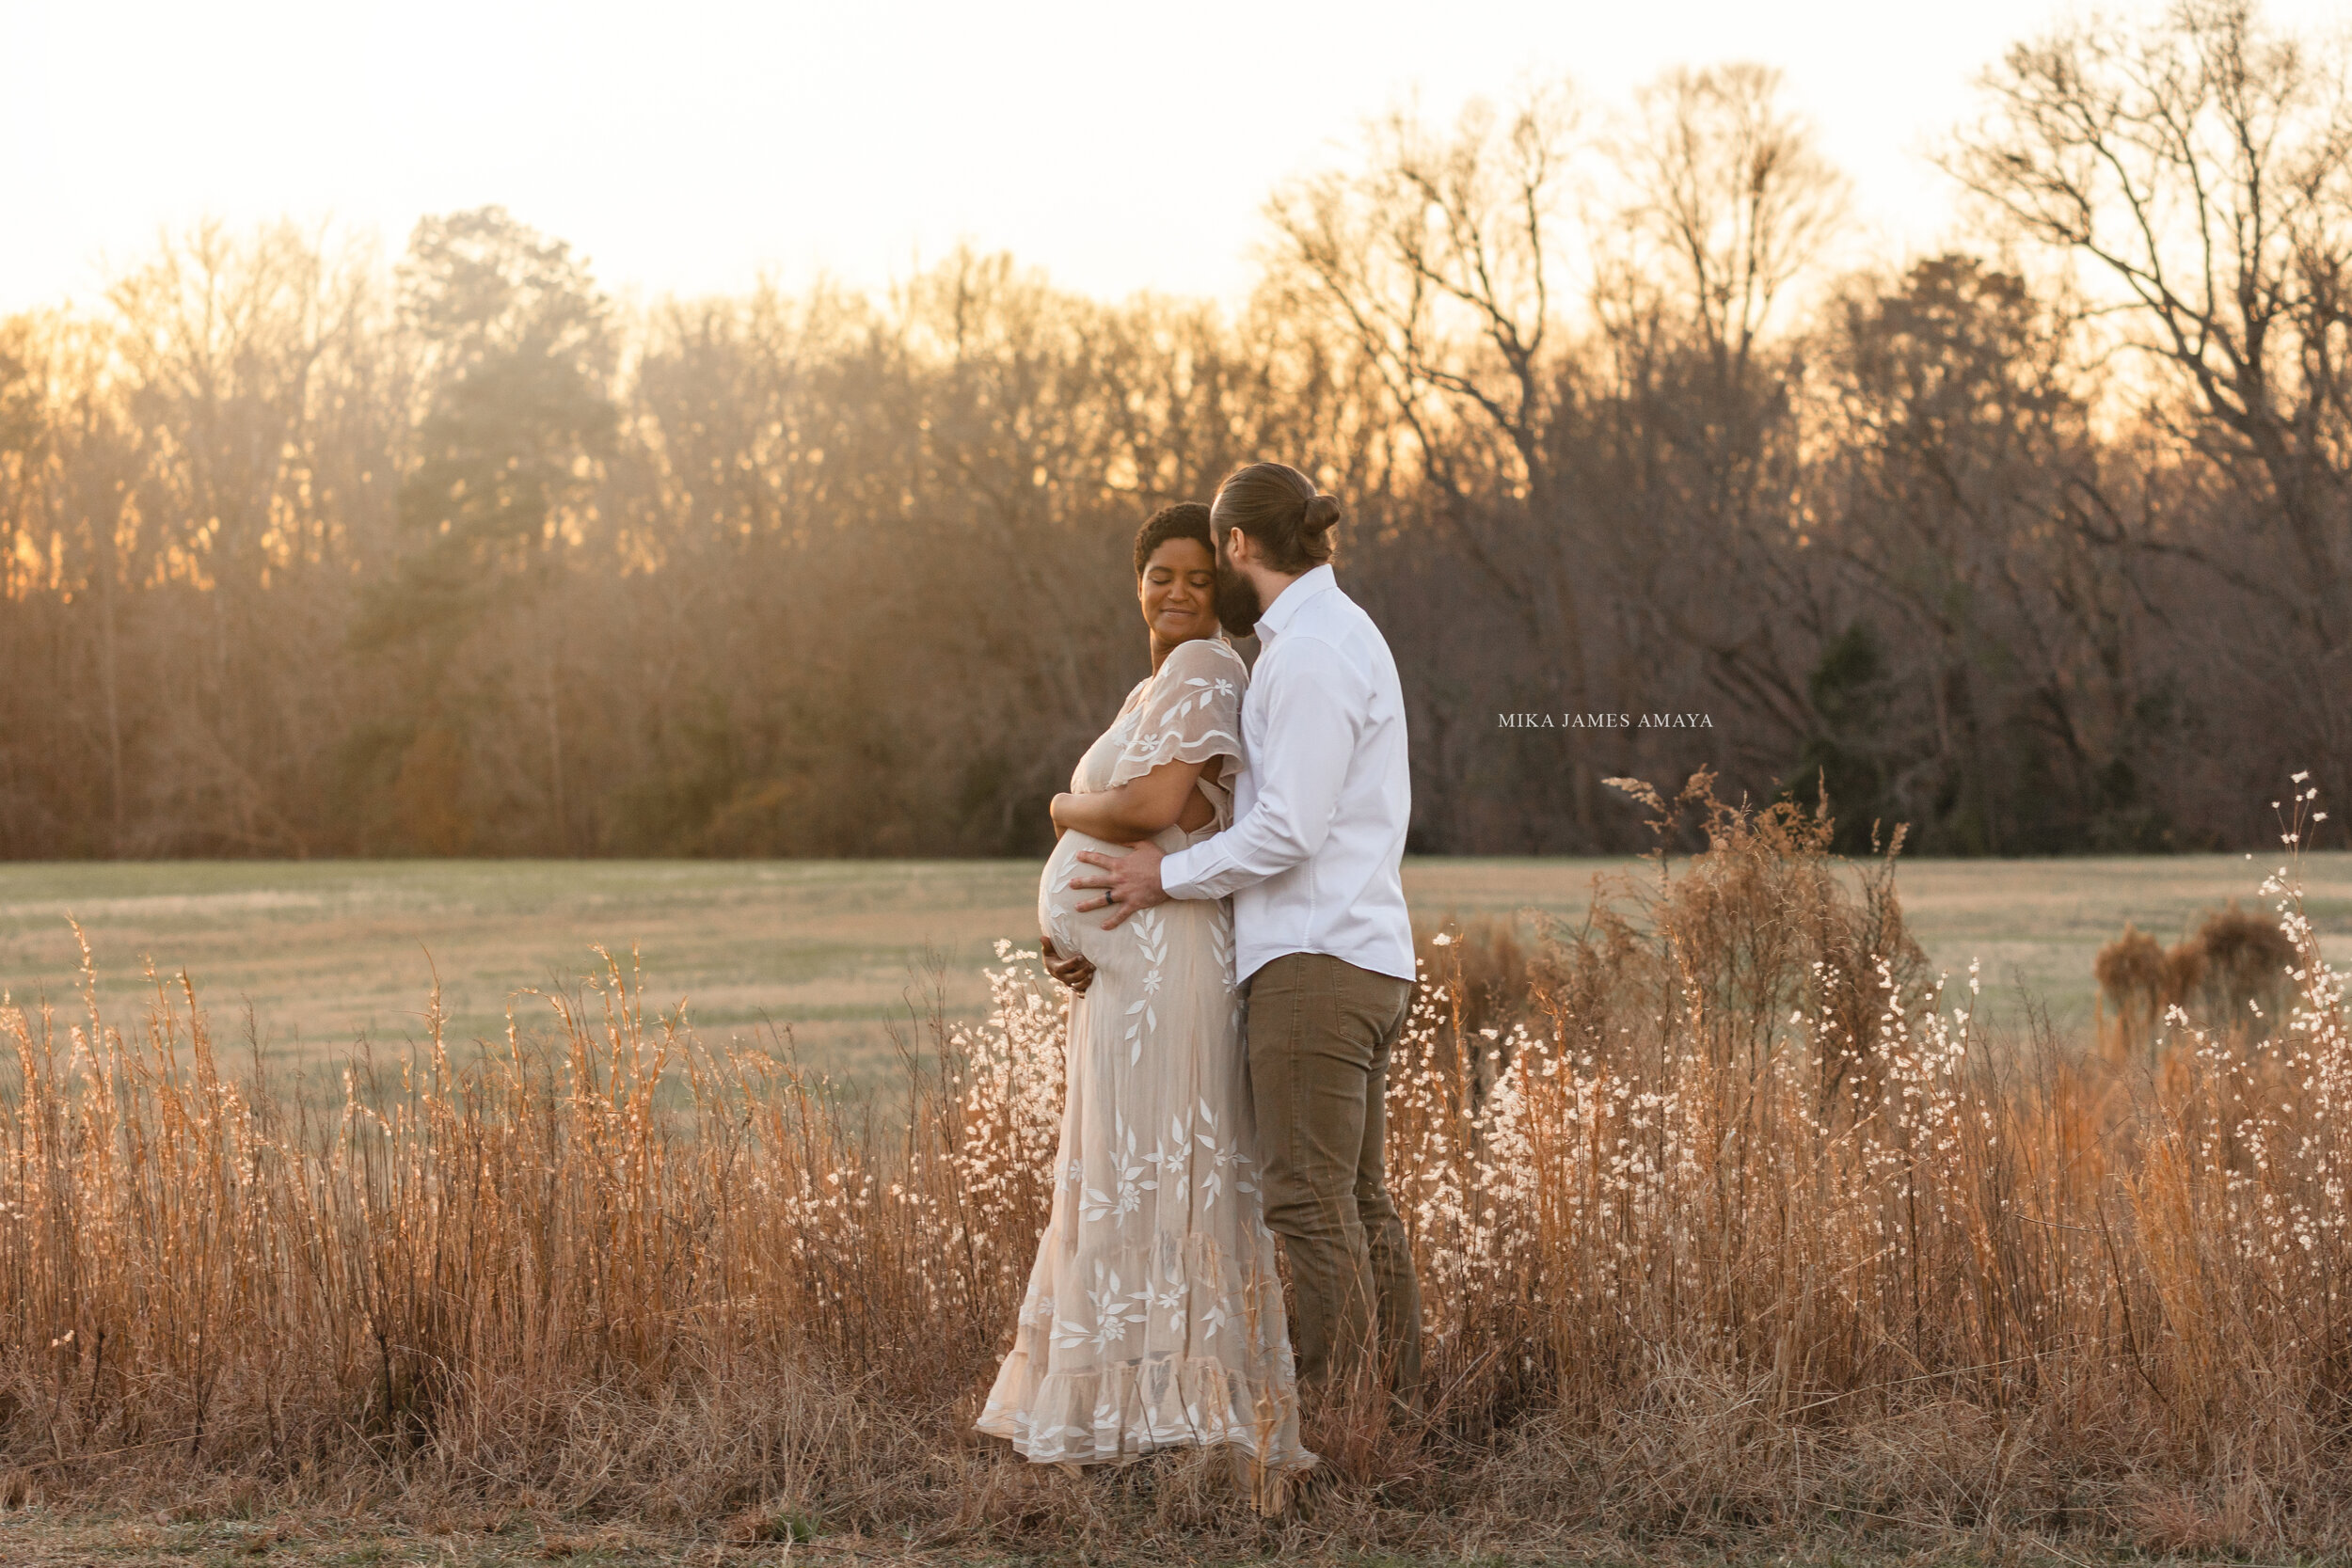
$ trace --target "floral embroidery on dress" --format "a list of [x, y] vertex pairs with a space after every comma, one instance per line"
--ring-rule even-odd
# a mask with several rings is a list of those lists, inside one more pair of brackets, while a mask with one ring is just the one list
[[1168, 1311], [1170, 1315], [1168, 1326], [1170, 1331], [1181, 1331], [1184, 1325], [1184, 1306], [1188, 1292], [1180, 1263], [1170, 1259], [1163, 1276], [1156, 1259], [1153, 1274], [1148, 1278], [1144, 1289], [1136, 1293], [1135, 1299], [1148, 1311]]
[[1185, 1204], [1188, 1191], [1191, 1134], [1189, 1117], [1181, 1119], [1171, 1117], [1168, 1133], [1156, 1141], [1152, 1152], [1143, 1156], [1144, 1161], [1152, 1166], [1162, 1186], [1163, 1201], [1179, 1206]]
[[1166, 917], [1154, 911], [1144, 911], [1129, 921], [1142, 950], [1144, 960], [1149, 966], [1141, 980], [1141, 994], [1126, 1010], [1131, 1020], [1125, 1037], [1130, 1048], [1129, 1062], [1133, 1066], [1140, 1060], [1143, 1035], [1157, 1028], [1157, 1016], [1152, 1001], [1162, 982], [1161, 966], [1166, 960]]

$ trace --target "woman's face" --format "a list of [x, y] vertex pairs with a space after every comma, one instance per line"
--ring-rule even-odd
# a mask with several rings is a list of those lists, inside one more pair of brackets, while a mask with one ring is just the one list
[[1138, 588], [1142, 615], [1156, 640], [1168, 645], [1215, 634], [1218, 626], [1213, 610], [1216, 584], [1215, 558], [1206, 546], [1193, 538], [1173, 538], [1159, 543], [1146, 562]]

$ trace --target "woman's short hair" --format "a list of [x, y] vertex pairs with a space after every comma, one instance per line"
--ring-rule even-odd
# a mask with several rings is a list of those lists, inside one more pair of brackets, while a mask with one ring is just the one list
[[1139, 578], [1158, 546], [1171, 539], [1192, 539], [1198, 541], [1214, 558], [1216, 551], [1211, 531], [1211, 508], [1198, 501], [1184, 501], [1164, 506], [1150, 515], [1136, 532], [1135, 546], [1135, 572]]
[[1273, 462], [1259, 462], [1235, 470], [1220, 485], [1211, 509], [1214, 536], [1221, 543], [1228, 531], [1238, 527], [1263, 555], [1267, 567], [1284, 574], [1298, 574], [1333, 560], [1335, 545], [1328, 531], [1341, 520], [1342, 509], [1337, 498], [1320, 492], [1311, 479], [1295, 467]]

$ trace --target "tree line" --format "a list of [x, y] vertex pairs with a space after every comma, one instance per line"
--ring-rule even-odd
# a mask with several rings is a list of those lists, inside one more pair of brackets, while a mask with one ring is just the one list
[[1368, 128], [1352, 162], [1272, 195], [1261, 281], [1245, 305], [1079, 296], [1001, 256], [963, 253], [884, 291], [819, 287], [619, 309], [570, 247], [496, 207], [424, 219], [393, 266], [296, 228], [194, 228], [115, 277], [97, 309], [27, 311], [0, 330], [0, 856], [1034, 854], [1051, 839], [1043, 804], [1147, 664], [1126, 552], [1141, 517], [1264, 455], [1298, 464], [1346, 502], [1340, 570], [1398, 652], [1414, 740], [1417, 851], [1603, 853], [1645, 841], [1609, 776], [1674, 780], [1704, 765], [1753, 796], [1827, 793], [1847, 849], [1900, 821], [1927, 853], [2029, 854], [2253, 846], [2273, 831], [2263, 792], [2285, 771], [2352, 766], [2352, 116], [2342, 66], [2239, 5], [2194, 3], [2142, 21], [2079, 23], [2010, 51], [1942, 156], [1982, 244], [1910, 261], [1855, 260], [1842, 182], [1766, 69], [1676, 70], [1610, 115], [1555, 86], [1435, 125], [1403, 110]]

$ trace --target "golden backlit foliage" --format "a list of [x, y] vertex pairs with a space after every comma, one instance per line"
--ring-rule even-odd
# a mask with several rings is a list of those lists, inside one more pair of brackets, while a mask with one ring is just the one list
[[92, 308], [0, 321], [0, 854], [1033, 854], [1049, 836], [1041, 805], [1145, 662], [1127, 596], [1126, 541], [1142, 515], [1264, 455], [1302, 464], [1346, 502], [1342, 572], [1400, 653], [1415, 736], [1416, 849], [1595, 851], [1638, 844], [1639, 821], [1599, 781], [1713, 766], [1756, 799], [1832, 797], [1849, 851], [1899, 820], [1929, 853], [2117, 851], [2257, 842], [2249, 773], [2352, 765], [2352, 730], [2298, 696], [2352, 676], [2352, 413], [2341, 288], [2352, 261], [2352, 100], [2331, 57], [2231, 5], [2199, 1], [2140, 23], [2073, 24], [2010, 53], [1944, 158], [1983, 222], [1981, 250], [1873, 262], [1843, 225], [1844, 187], [1772, 71], [1741, 65], [1670, 71], [1617, 114], [1554, 85], [1437, 123], [1402, 110], [1368, 126], [1351, 160], [1269, 196], [1261, 283], [1245, 305], [1074, 296], [1006, 258], [961, 253], [882, 292], [825, 287], [621, 308], [566, 245], [495, 208], [425, 218], [395, 262], [292, 228], [171, 235]]

